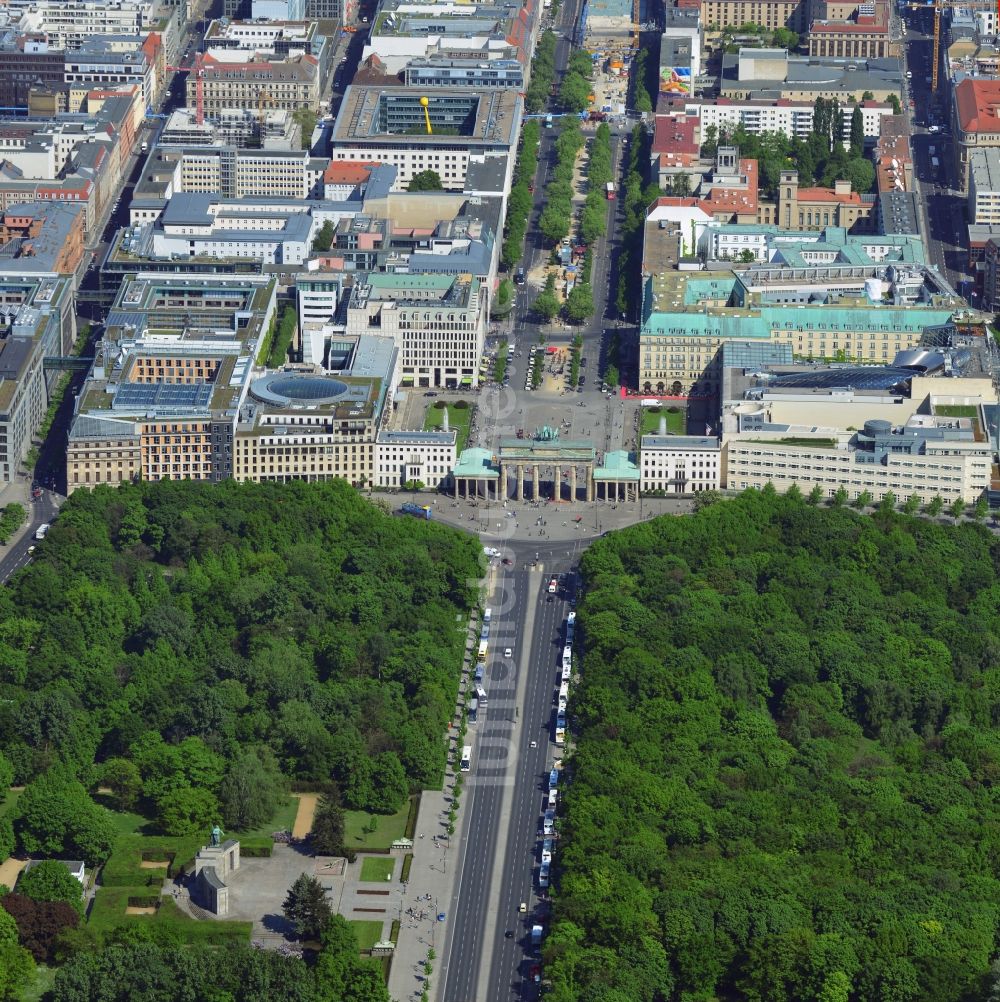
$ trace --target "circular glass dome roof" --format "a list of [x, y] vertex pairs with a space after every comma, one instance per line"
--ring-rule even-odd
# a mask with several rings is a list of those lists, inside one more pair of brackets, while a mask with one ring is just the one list
[[252, 395], [262, 402], [282, 406], [309, 406], [331, 403], [341, 398], [347, 393], [349, 388], [346, 383], [328, 376], [300, 375], [285, 373], [273, 373], [254, 382], [251, 389]]

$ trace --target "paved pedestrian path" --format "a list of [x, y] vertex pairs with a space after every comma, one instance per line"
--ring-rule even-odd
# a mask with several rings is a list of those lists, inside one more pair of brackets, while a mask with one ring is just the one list
[[292, 795], [298, 799], [298, 806], [292, 832], [293, 837], [302, 839], [308, 836], [311, 830], [315, 813], [319, 798], [319, 794], [311, 793], [297, 793]]
[[[457, 713], [449, 729], [449, 761], [442, 790], [423, 791], [413, 841], [413, 858], [407, 882], [402, 886], [402, 900], [399, 907], [400, 930], [388, 981], [389, 995], [398, 1002], [417, 1002], [427, 980], [425, 963], [432, 948], [436, 955], [432, 962], [429, 997], [433, 1000], [442, 999], [443, 979], [439, 977], [447, 938], [447, 924], [452, 914], [459, 889], [456, 882], [461, 862], [459, 856], [465, 844], [465, 829], [474, 788], [471, 784], [462, 788], [455, 832], [450, 838], [447, 831], [460, 750], [457, 746], [457, 719]], [[479, 631], [478, 620], [469, 625], [463, 669], [463, 689], [468, 684]]]

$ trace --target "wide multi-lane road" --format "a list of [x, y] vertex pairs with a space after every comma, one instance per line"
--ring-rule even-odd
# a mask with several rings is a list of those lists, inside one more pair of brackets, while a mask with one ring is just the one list
[[53, 521], [58, 512], [58, 508], [50, 491], [44, 491], [38, 501], [31, 503], [27, 506], [28, 521], [27, 530], [23, 535], [13, 542], [0, 548], [0, 584], [5, 583], [12, 575], [30, 562], [31, 556], [29, 549], [36, 545], [34, 537], [35, 530], [44, 523]]
[[932, 21], [930, 13], [921, 10], [906, 12], [907, 33], [904, 65], [911, 75], [907, 82], [906, 111], [911, 127], [911, 139], [918, 206], [930, 264], [935, 265], [957, 292], [969, 293], [968, 244], [965, 216], [965, 199], [961, 194], [955, 174], [955, 155], [948, 114], [950, 85], [945, 74], [941, 74], [938, 95], [932, 94], [931, 83], [933, 54]]
[[[577, 558], [579, 542], [541, 548], [525, 541], [502, 546], [515, 562], [511, 568], [497, 567], [488, 603], [492, 611], [490, 643], [491, 655], [484, 681], [489, 701], [477, 724], [469, 727], [474, 766], [468, 776], [467, 817], [457, 861], [462, 870], [457, 905], [453, 912], [441, 967], [444, 1002], [494, 1002], [516, 998], [532, 999], [538, 994], [531, 973], [530, 926], [539, 913], [534, 874], [544, 781], [557, 753], [553, 740], [557, 664], [568, 606], [564, 591], [550, 598], [546, 586], [551, 576], [568, 572]], [[505, 648], [513, 649], [511, 659], [503, 657]], [[525, 913], [518, 911], [523, 901], [528, 907]]]

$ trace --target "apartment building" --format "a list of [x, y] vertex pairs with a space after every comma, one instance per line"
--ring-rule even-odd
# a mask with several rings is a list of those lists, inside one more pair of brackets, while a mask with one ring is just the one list
[[78, 48], [95, 35], [117, 35], [132, 36], [140, 34], [153, 23], [155, 5], [147, 0], [114, 0], [108, 3], [93, 2], [89, 0], [68, 0], [58, 3], [41, 0], [23, 12], [16, 24], [19, 33], [45, 35], [49, 48], [62, 50]]
[[459, 276], [424, 274], [383, 274], [373, 273], [356, 279], [347, 308], [347, 331], [348, 335], [376, 334], [393, 339], [400, 351], [401, 383], [419, 387], [474, 387], [478, 385], [480, 364], [489, 309], [488, 292], [480, 280], [467, 275]]
[[712, 437], [648, 434], [640, 438], [640, 491], [645, 494], [687, 494], [708, 490], [718, 490], [722, 484], [722, 470], [721, 447], [719, 439]]
[[0, 106], [10, 109], [28, 109], [30, 90], [45, 87], [59, 90], [63, 84], [64, 64], [64, 54], [62, 50], [50, 45], [45, 34], [27, 34], [4, 30], [0, 35]]
[[45, 205], [39, 201], [11, 206], [0, 213], [0, 271], [49, 272], [61, 275], [74, 275], [83, 259], [85, 238], [83, 210], [81, 206], [70, 204]]
[[809, 22], [809, 0], [700, 0], [700, 18], [705, 30], [710, 32], [723, 28], [736, 28], [748, 23], [759, 24], [771, 30], [785, 27], [804, 35]]
[[234, 62], [223, 61], [211, 55], [198, 54], [195, 60], [195, 68], [187, 76], [185, 97], [187, 108], [200, 108], [205, 117], [211, 117], [229, 108], [256, 108], [263, 100], [270, 107], [292, 111], [306, 109], [315, 112], [319, 110], [323, 83], [318, 59], [310, 54], [300, 54], [281, 59], [256, 59]]
[[971, 150], [968, 164], [968, 222], [973, 225], [1000, 225], [1000, 147], [994, 148], [978, 148]]
[[438, 489], [448, 482], [457, 461], [456, 441], [457, 433], [453, 430], [429, 431], [383, 431], [378, 434], [375, 446], [375, 487], [385, 489], [400, 489], [411, 483], [418, 482], [431, 489]]
[[969, 181], [969, 167], [974, 150], [1000, 147], [1000, 80], [979, 79], [968, 77], [957, 84], [952, 90], [952, 132], [956, 171], [962, 190], [967, 192]]
[[382, 0], [362, 53], [362, 63], [375, 56], [389, 75], [399, 74], [412, 60], [461, 58], [489, 63], [495, 60], [518, 60], [523, 66], [530, 63], [534, 33], [541, 7], [539, 0], [528, 0], [522, 5], [505, 5], [493, 2], [467, 3], [444, 2], [428, 4], [405, 0]]
[[171, 63], [175, 63], [180, 55], [180, 44], [187, 25], [188, 4], [168, 0], [112, 0], [106, 3], [84, 0], [13, 0], [7, 5], [13, 17], [13, 28], [18, 34], [32, 38], [44, 38], [49, 49], [71, 51], [80, 47], [90, 38], [97, 36], [145, 36], [149, 33], [157, 33], [161, 38], [166, 58]]
[[[736, 101], [727, 98], [705, 99], [677, 99], [660, 101], [657, 108], [657, 126], [662, 118], [682, 114], [697, 121], [701, 138], [705, 136], [708, 129], [713, 126], [719, 135], [730, 133], [739, 127], [753, 134], [776, 132], [804, 139], [812, 132], [813, 124], [814, 102], [781, 99]], [[867, 139], [879, 138], [882, 121], [893, 114], [891, 105], [873, 101], [864, 101], [855, 106], [861, 107], [863, 131]], [[845, 116], [843, 141], [850, 142], [850, 116]]]
[[133, 45], [130, 41], [124, 48], [120, 42], [103, 38], [88, 38], [78, 48], [66, 53], [64, 68], [64, 82], [70, 90], [85, 91], [97, 88], [101, 90], [113, 90], [116, 86], [134, 84], [141, 88], [143, 109], [150, 107], [158, 97], [159, 85], [156, 69], [155, 56], [151, 59], [142, 37], [136, 37]]
[[82, 113], [61, 115], [51, 120], [37, 121], [12, 118], [0, 119], [0, 161], [6, 160], [15, 170], [0, 171], [0, 209], [30, 202], [70, 202], [83, 206], [85, 230], [89, 236], [101, 214], [117, 194], [122, 178], [123, 165], [127, 163], [136, 141], [136, 107], [142, 108], [141, 90], [133, 84], [112, 95], [104, 94], [94, 101], [89, 101]]

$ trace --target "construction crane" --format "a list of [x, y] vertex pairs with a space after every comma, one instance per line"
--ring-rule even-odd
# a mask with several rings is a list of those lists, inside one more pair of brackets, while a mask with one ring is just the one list
[[419, 102], [423, 109], [425, 117], [427, 135], [432, 135], [433, 133], [432, 126], [429, 114], [429, 101], [428, 97], [424, 96], [419, 99]]
[[193, 64], [189, 66], [167, 66], [166, 70], [171, 73], [182, 72], [195, 74], [196, 108], [196, 122], [202, 125], [204, 118], [203, 75], [202, 62], [203, 58], [202, 54], [198, 53]]
[[640, 0], [633, 0], [633, 50], [637, 53], [639, 48], [640, 14]]
[[941, 27], [941, 13], [944, 8], [957, 8], [970, 6], [968, 0], [934, 0], [934, 3], [921, 3], [911, 2], [904, 4], [908, 9], [923, 10], [932, 9], [934, 17], [933, 24], [932, 89], [932, 93], [936, 94], [939, 82], [940, 47]]

